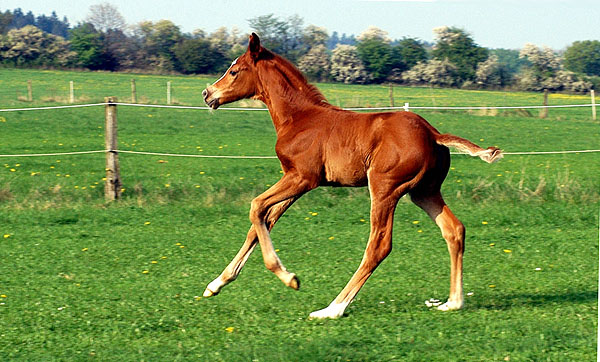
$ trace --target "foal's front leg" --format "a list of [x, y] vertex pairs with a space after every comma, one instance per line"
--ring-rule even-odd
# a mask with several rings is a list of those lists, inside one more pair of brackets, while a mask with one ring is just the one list
[[[210, 297], [219, 293], [219, 292], [223, 287], [236, 279], [244, 266], [246, 262], [258, 243], [258, 238], [254, 226], [251, 226], [243, 245], [237, 254], [230, 263], [216, 279], [209, 284], [203, 294], [204, 297]], [[267, 214], [267, 220], [268, 228], [270, 231], [281, 216], [293, 203], [297, 198], [292, 198], [281, 202], [271, 207]]]
[[383, 187], [379, 185], [374, 185], [370, 183], [371, 203], [371, 230], [369, 238], [363, 258], [358, 268], [346, 286], [329, 306], [325, 308], [311, 313], [309, 318], [337, 318], [342, 316], [346, 308], [353, 300], [366, 281], [372, 274], [380, 263], [384, 260], [391, 251], [392, 245], [392, 233], [394, 213], [398, 199], [403, 193], [403, 187], [398, 190], [394, 190], [384, 183]]
[[250, 220], [259, 240], [265, 266], [271, 271], [286, 285], [294, 289], [299, 289], [299, 281], [295, 274], [288, 272], [281, 262], [274, 249], [267, 224], [268, 211], [272, 206], [290, 199], [295, 200], [319, 184], [316, 182], [312, 182], [298, 174], [286, 173], [278, 182], [265, 192], [253, 200], [251, 204], [250, 215]]

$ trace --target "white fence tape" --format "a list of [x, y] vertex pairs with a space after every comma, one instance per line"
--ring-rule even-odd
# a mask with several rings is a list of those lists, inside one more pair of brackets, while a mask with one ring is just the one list
[[96, 103], [92, 104], [70, 105], [58, 106], [36, 107], [28, 108], [24, 108], [4, 109], [0, 109], [0, 112], [22, 111], [48, 110], [57, 109], [76, 108], [97, 106], [106, 105], [106, 103]]
[[35, 157], [54, 156], [75, 155], [89, 154], [98, 153], [105, 153], [108, 151], [104, 150], [97, 150], [95, 151], [83, 151], [75, 152], [53, 153], [48, 153], [26, 154], [16, 154], [4, 155], [0, 155], [0, 158], [5, 157]]
[[229, 159], [277, 159], [277, 156], [246, 156], [224, 155], [200, 155], [184, 154], [162, 153], [149, 152], [135, 151], [131, 151], [119, 150], [115, 152], [128, 154], [149, 155], [157, 156], [178, 157], [208, 158]]

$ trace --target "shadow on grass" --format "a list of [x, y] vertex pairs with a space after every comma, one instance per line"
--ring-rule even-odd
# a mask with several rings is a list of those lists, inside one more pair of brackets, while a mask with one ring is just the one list
[[503, 310], [522, 307], [543, 306], [557, 304], [580, 304], [598, 301], [598, 290], [594, 291], [583, 291], [579, 292], [575, 291], [567, 292], [560, 294], [521, 294], [497, 296], [476, 304], [474, 303], [469, 305], [469, 308], [478, 309]]

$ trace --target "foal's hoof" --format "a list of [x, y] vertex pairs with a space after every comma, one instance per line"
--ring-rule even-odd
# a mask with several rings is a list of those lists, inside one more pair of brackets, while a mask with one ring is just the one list
[[300, 286], [300, 282], [298, 278], [294, 273], [290, 273], [290, 278], [285, 284], [295, 290], [298, 290]]
[[204, 295], [202, 296], [206, 298], [211, 297], [218, 294], [218, 292], [214, 292], [208, 288], [206, 288], [203, 294]]
[[346, 308], [349, 303], [335, 303], [335, 300], [327, 307], [323, 309], [310, 313], [309, 319], [325, 319], [327, 318], [332, 319], [336, 319], [342, 317]]
[[452, 311], [462, 309], [463, 305], [463, 301], [456, 302], [458, 301], [450, 301], [450, 300], [445, 303], [441, 305], [437, 306], [437, 309], [441, 311]]
[[205, 290], [202, 296], [207, 298], [218, 294], [221, 289], [224, 285], [219, 278], [218, 278], [209, 283]]

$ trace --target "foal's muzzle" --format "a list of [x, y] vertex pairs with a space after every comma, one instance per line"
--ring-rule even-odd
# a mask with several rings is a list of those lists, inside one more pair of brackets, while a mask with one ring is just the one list
[[208, 88], [204, 90], [203, 89], [202, 94], [203, 98], [205, 102], [209, 107], [213, 109], [217, 109], [219, 106], [219, 99], [211, 96], [213, 93], [208, 90]]

